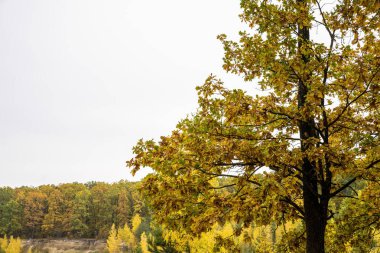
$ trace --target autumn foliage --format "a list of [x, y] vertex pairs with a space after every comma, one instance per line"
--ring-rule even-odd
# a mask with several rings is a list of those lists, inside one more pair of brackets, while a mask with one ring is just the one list
[[145, 217], [149, 216], [147, 208], [140, 194], [137, 189], [136, 183], [121, 181], [117, 183], [111, 184], [96, 182], [91, 182], [86, 184], [74, 183], [62, 184], [57, 186], [53, 185], [45, 185], [37, 187], [22, 187], [13, 189], [8, 187], [0, 188], [0, 235], [9, 235], [20, 236], [23, 238], [59, 238], [63, 237], [76, 238], [107, 238], [109, 231], [113, 223], [117, 226], [132, 222], [132, 218], [137, 214]]
[[363, 252], [369, 251], [380, 228], [380, 142], [379, 138], [380, 116], [380, 76], [379, 1], [343, 0], [333, 2], [309, 0], [283, 1], [241, 0], [241, 19], [248, 28], [240, 33], [239, 41], [229, 40], [226, 35], [218, 36], [225, 49], [224, 69], [241, 77], [256, 90], [255, 94], [243, 89], [228, 89], [221, 80], [212, 75], [197, 89], [199, 106], [197, 113], [179, 122], [173, 133], [158, 140], [139, 141], [134, 148], [135, 157], [127, 163], [134, 173], [144, 167], [153, 168], [154, 172], [144, 180], [143, 191], [148, 198], [158, 221], [174, 229], [198, 235], [208, 230], [217, 223], [222, 225], [231, 222], [247, 228], [252, 223], [258, 226], [268, 226], [273, 223], [280, 227], [291, 222], [299, 225], [281, 238], [287, 242], [277, 252], [304, 252], [313, 253], [350, 251], [350, 247]]

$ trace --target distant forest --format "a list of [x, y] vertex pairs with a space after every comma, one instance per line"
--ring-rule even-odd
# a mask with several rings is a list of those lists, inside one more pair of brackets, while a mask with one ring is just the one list
[[131, 225], [132, 218], [137, 214], [143, 218], [142, 228], [150, 222], [148, 211], [141, 196], [137, 190], [138, 183], [122, 181], [119, 182], [110, 184], [101, 182], [77, 183], [70, 183], [57, 185], [45, 185], [37, 187], [22, 187], [16, 188], [4, 187], [0, 188], [0, 236], [11, 235], [23, 238], [59, 238], [63, 237], [74, 238], [97, 238], [102, 239], [107, 237], [113, 224], [117, 227], [127, 224]]
[[[174, 225], [170, 227], [156, 223], [153, 218], [160, 219], [157, 213], [148, 207], [149, 198], [143, 194], [142, 187], [148, 181], [149, 177], [140, 182], [134, 182], [120, 181], [112, 184], [100, 182], [78, 183], [71, 183], [56, 185], [43, 185], [38, 187], [0, 188], [0, 237], [12, 236], [24, 239], [35, 238], [88, 238], [107, 239], [107, 248], [109, 252], [121, 252], [120, 246], [124, 245], [125, 250], [133, 252], [252, 252], [296, 252], [304, 236], [304, 223], [297, 221], [289, 221], [282, 225], [272, 222], [268, 225], [257, 224], [253, 222], [247, 227], [240, 223], [229, 221], [222, 223], [217, 222], [206, 232], [195, 235], [180, 227]], [[349, 234], [344, 233], [345, 229], [349, 232], [353, 225], [347, 218], [355, 208], [350, 199], [333, 201], [334, 206], [342, 214], [335, 218], [330, 228], [333, 233], [329, 235], [329, 240], [337, 246], [339, 237], [346, 243], [350, 242], [350, 250], [357, 249], [361, 252], [372, 252], [379, 244], [379, 239], [369, 227], [355, 236], [356, 240], [352, 240]], [[355, 191], [361, 192], [364, 187], [363, 183], [357, 183], [352, 190], [346, 189], [345, 194]], [[212, 181], [215, 186], [228, 183], [228, 179]], [[228, 188], [217, 189], [225, 194], [232, 189]], [[294, 236], [298, 239], [289, 245], [289, 238]], [[336, 231], [340, 231], [343, 235], [337, 236]], [[330, 252], [340, 252], [335, 251], [330, 248]]]

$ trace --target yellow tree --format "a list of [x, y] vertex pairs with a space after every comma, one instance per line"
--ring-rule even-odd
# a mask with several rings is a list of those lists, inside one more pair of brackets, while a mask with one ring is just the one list
[[7, 236], [2, 237], [4, 238], [0, 238], [0, 252], [11, 253], [20, 253], [21, 251], [21, 242], [20, 238], [14, 238], [12, 235], [8, 240]]
[[21, 242], [20, 238], [13, 238], [13, 236], [11, 236], [9, 240], [9, 243], [5, 251], [5, 253], [20, 253], [21, 251]]
[[3, 238], [0, 238], [0, 249], [4, 251], [5, 251], [8, 246], [8, 239], [6, 235], [5, 234]]
[[132, 218], [132, 232], [136, 235], [138, 231], [138, 229], [139, 229], [142, 222], [141, 216], [139, 214], [135, 214]]
[[141, 251], [143, 253], [150, 253], [149, 248], [147, 237], [144, 231], [141, 235], [140, 245]]
[[[363, 185], [369, 195], [379, 193], [380, 149], [379, 131], [380, 127], [380, 44], [379, 35], [380, 21], [379, 14], [380, 2], [376, 0], [338, 0], [332, 3], [320, 0], [271, 1], [267, 0], [241, 0], [242, 13], [240, 18], [248, 27], [246, 31], [242, 31], [238, 42], [228, 40], [225, 35], [218, 36], [225, 48], [224, 70], [240, 75], [258, 90], [264, 91], [254, 96], [242, 90], [229, 90], [216, 77], [210, 76], [202, 87], [198, 87], [199, 109], [193, 116], [181, 121], [171, 135], [162, 138], [159, 142], [140, 140], [134, 148], [135, 157], [127, 163], [135, 174], [143, 165], [153, 168], [155, 173], [147, 177], [142, 188], [148, 196], [159, 220], [173, 227], [184, 228], [197, 234], [205, 230], [216, 222], [224, 222], [229, 219], [239, 223], [265, 225], [273, 221], [280, 225], [293, 220], [302, 220], [303, 229], [293, 241], [297, 252], [324, 253], [326, 228], [328, 221], [337, 216], [338, 209], [331, 204], [334, 198], [357, 198], [361, 201], [370, 201], [370, 197], [358, 196], [354, 188], [358, 182], [378, 182]], [[362, 224], [352, 224], [358, 229], [379, 229], [379, 203], [374, 201], [371, 213], [363, 214]], [[215, 178], [231, 180], [216, 187], [209, 183]], [[220, 191], [223, 187], [230, 191]]]
[[135, 235], [129, 227], [127, 223], [124, 226], [124, 227], [118, 229], [118, 237], [120, 241], [126, 245], [129, 250], [134, 251], [137, 246], [137, 243]]
[[121, 242], [119, 238], [118, 239], [117, 231], [114, 224], [113, 224], [109, 233], [109, 235], [107, 241], [107, 248], [110, 253], [117, 253], [121, 252], [120, 245]]

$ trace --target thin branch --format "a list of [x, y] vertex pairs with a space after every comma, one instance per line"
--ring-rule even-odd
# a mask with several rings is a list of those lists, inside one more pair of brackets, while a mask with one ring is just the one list
[[210, 187], [210, 188], [215, 190], [220, 189], [221, 189], [234, 186], [238, 184], [235, 183], [234, 184], [230, 184], [217, 187]]
[[373, 225], [373, 224], [377, 224], [375, 223], [379, 222], [380, 219], [378, 218], [368, 224], [362, 226], [355, 229], [352, 233], [354, 233], [362, 229], [364, 229]]
[[338, 195], [334, 197], [339, 198], [351, 198], [357, 200], [359, 200], [359, 198], [353, 196], [347, 195]]
[[294, 208], [303, 216], [305, 215], [305, 214], [301, 207], [294, 202], [288, 197], [283, 197], [285, 198], [280, 199], [280, 201], [284, 202], [290, 205]]
[[319, 11], [323, 21], [323, 24], [330, 36], [332, 38], [334, 37], [333, 33], [332, 33], [327, 24], [325, 16], [322, 10], [322, 8], [319, 2], [320, 1], [316, 1], [316, 2], [318, 6]]
[[328, 128], [329, 127], [336, 123], [350, 106], [363, 96], [363, 95], [367, 93], [372, 81], [373, 81], [374, 78], [380, 70], [380, 65], [376, 70], [373, 76], [372, 76], [370, 81], [366, 86], [363, 92], [362, 91], [359, 95], [349, 102], [348, 103], [348, 98], [345, 106], [338, 116], [328, 124]]
[[[278, 112], [270, 110], [266, 110], [266, 111], [275, 115], [279, 115], [284, 116], [290, 119], [291, 120], [295, 120], [300, 121], [305, 123], [309, 123], [308, 122], [298, 119], [287, 114], [282, 112]], [[322, 138], [324, 138], [324, 135], [322, 131], [313, 124], [311, 127], [315, 129]], [[301, 139], [296, 139], [299, 140]]]
[[242, 136], [234, 134], [230, 134], [214, 133], [209, 133], [210, 135], [220, 137], [235, 139], [240, 140], [259, 141], [264, 141], [283, 140], [287, 140], [298, 141], [302, 140], [300, 138], [284, 137], [274, 137], [258, 138], [254, 138], [250, 136]]
[[[220, 173], [221, 174], [205, 171], [207, 170], [201, 169], [199, 166], [198, 168], [194, 168], [196, 169], [207, 175], [210, 175], [220, 177], [225, 177], [238, 178], [238, 179], [243, 177], [240, 176], [228, 174], [226, 174]], [[248, 179], [243, 179], [246, 181], [258, 186], [261, 186], [261, 184], [255, 181]]]
[[263, 165], [258, 162], [246, 162], [248, 163], [243, 162], [229, 163], [220, 162], [218, 163], [211, 164], [214, 166], [232, 166], [230, 167], [239, 166], [241, 167], [246, 166], [261, 166]]
[[372, 168], [373, 166], [379, 163], [380, 163], [380, 159], [376, 160], [375, 160], [372, 162], [367, 166], [366, 166], [365, 170]]
[[341, 187], [332, 193], [330, 193], [329, 198], [335, 197], [336, 195], [348, 187], [354, 182], [356, 181], [357, 177], [355, 177], [353, 178], [346, 183]]
[[281, 120], [286, 120], [289, 118], [284, 117], [282, 118], [277, 118], [268, 122], [261, 124], [254, 125], [248, 124], [244, 125], [240, 124], [236, 124], [229, 126], [222, 126], [225, 128], [230, 128], [241, 127], [254, 128], [258, 128], [266, 126]]

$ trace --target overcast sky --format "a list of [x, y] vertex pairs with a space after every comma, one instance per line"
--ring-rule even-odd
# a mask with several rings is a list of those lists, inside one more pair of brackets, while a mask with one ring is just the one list
[[0, 186], [12, 186], [50, 184], [78, 181], [85, 182], [93, 180], [111, 182], [123, 179], [132, 180], [141, 179], [143, 172], [133, 179], [124, 163], [132, 157], [131, 149], [139, 138], [150, 139], [169, 134], [179, 120], [197, 108], [195, 86], [200, 85], [211, 72], [233, 83], [239, 79], [222, 73], [223, 49], [216, 36], [221, 33], [236, 35], [241, 25], [238, 17], [239, 11], [239, 0], [144, 0], [0, 0]]

